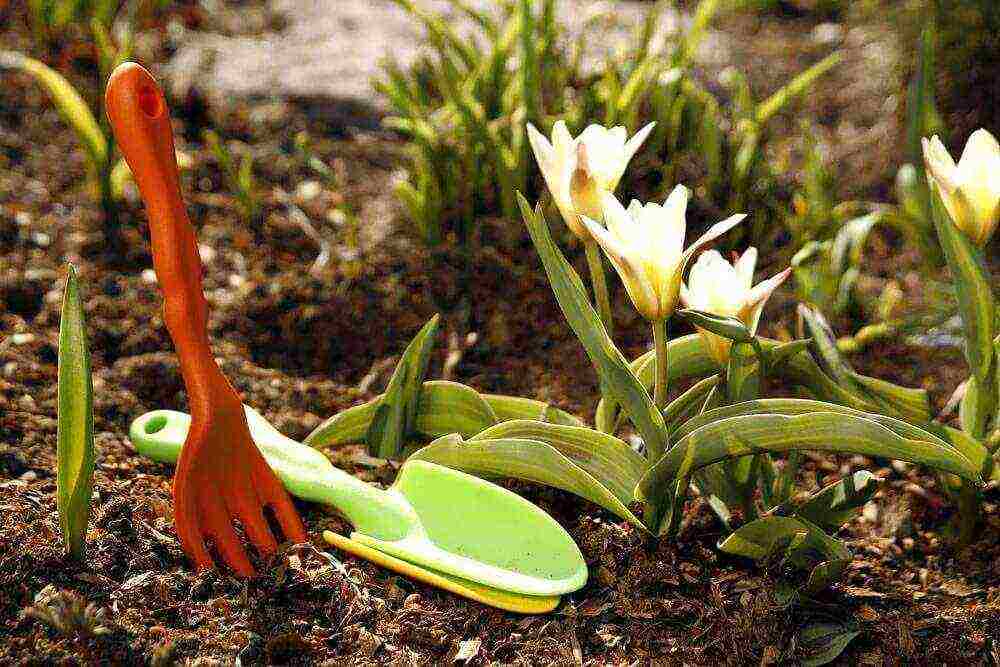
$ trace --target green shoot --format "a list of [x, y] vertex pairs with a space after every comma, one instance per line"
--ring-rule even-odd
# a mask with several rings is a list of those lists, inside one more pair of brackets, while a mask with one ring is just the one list
[[214, 130], [206, 129], [203, 134], [203, 138], [215, 157], [228, 187], [236, 197], [242, 217], [248, 224], [258, 222], [261, 212], [260, 202], [253, 171], [253, 157], [248, 151], [243, 154], [238, 163], [230, 150]]
[[[88, 177], [96, 198], [102, 209], [105, 235], [111, 247], [118, 247], [121, 242], [117, 216], [117, 201], [121, 196], [121, 174], [127, 172], [124, 161], [114, 161], [114, 139], [104, 119], [102, 96], [90, 105], [73, 85], [58, 72], [41, 62], [18, 52], [0, 50], [0, 69], [17, 69], [29, 75], [44, 89], [66, 123], [74, 132], [87, 155]], [[133, 31], [131, 27], [134, 12], [130, 16], [121, 44], [116, 44], [109, 34], [108, 27], [117, 9], [117, 3], [106, 0], [84, 3], [72, 0], [46, 1], [32, 2], [33, 15], [48, 28], [59, 28], [77, 17], [86, 5], [92, 12], [90, 24], [98, 57], [99, 70], [102, 83], [116, 65], [127, 59], [131, 55]]]
[[93, 484], [94, 455], [93, 414], [93, 394], [89, 352], [87, 347], [83, 307], [76, 272], [73, 266], [69, 265], [61, 315], [58, 358], [57, 495], [57, 502], [62, 530], [67, 551], [78, 559], [83, 559]]

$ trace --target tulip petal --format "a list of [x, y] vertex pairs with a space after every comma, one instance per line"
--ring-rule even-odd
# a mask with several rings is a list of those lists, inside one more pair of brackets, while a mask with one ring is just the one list
[[634, 136], [625, 143], [624, 148], [624, 161], [627, 164], [642, 145], [656, 125], [656, 121], [649, 123], [638, 131]]
[[770, 278], [759, 283], [750, 290], [745, 308], [747, 309], [747, 316], [744, 320], [752, 333], [756, 331], [763, 308], [766, 302], [777, 288], [788, 278], [792, 271], [791, 266], [781, 272]]
[[687, 285], [682, 282], [680, 286], [679, 296], [682, 303], [685, 307], [690, 308], [695, 308], [692, 302], [694, 296], [690, 290], [688, 289]]
[[745, 290], [750, 290], [753, 284], [753, 279], [758, 253], [756, 247], [749, 247], [742, 255], [736, 263], [735, 266], [736, 273], [742, 286]]
[[996, 215], [998, 203], [1000, 203], [1000, 146], [992, 135], [984, 129], [979, 129], [970, 136], [957, 167], [957, 179], [960, 184], [958, 191], [964, 195], [973, 218], [970, 231], [977, 245], [984, 245], [992, 235], [997, 223]]
[[680, 265], [678, 269], [681, 273], [695, 253], [696, 253], [703, 247], [716, 239], [733, 228], [748, 216], [745, 214], [737, 214], [717, 223], [710, 228], [700, 237], [696, 240], [684, 251]]
[[629, 206], [628, 210], [624, 209], [616, 196], [611, 193], [605, 193], [602, 199], [602, 204], [605, 224], [612, 235], [622, 242], [629, 242], [635, 237], [636, 217], [636, 212], [642, 209], [638, 200], [633, 199]]
[[996, 164], [996, 160], [1000, 158], [1000, 145], [992, 135], [984, 129], [979, 129], [972, 133], [967, 141], [957, 166], [959, 183], [968, 184], [971, 179], [986, 181], [993, 175], [988, 170]]
[[959, 185], [956, 172], [957, 168], [953, 159], [938, 137], [934, 135], [930, 140], [922, 137], [921, 141], [926, 167], [930, 176], [949, 194], [955, 190]]
[[642, 265], [636, 262], [630, 255], [630, 249], [600, 224], [586, 216], [579, 216], [593, 237], [600, 245], [618, 273], [637, 310], [645, 317], [649, 319], [655, 319], [657, 301], [653, 287], [646, 278]]
[[552, 145], [547, 138], [538, 131], [533, 124], [529, 122], [526, 127], [530, 145], [544, 177], [548, 180], [548, 175], [551, 170], [554, 163], [554, 150]]
[[658, 241], [655, 251], [669, 257], [681, 258], [686, 234], [686, 209], [691, 193], [687, 187], [679, 184], [673, 189], [663, 205], [658, 217], [662, 224], [655, 234], [650, 233], [650, 238]]

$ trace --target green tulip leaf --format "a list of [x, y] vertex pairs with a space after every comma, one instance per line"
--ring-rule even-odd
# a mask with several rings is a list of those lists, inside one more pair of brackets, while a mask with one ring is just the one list
[[554, 243], [540, 208], [533, 211], [526, 200], [520, 194], [518, 198], [522, 214], [558, 302], [569, 324], [583, 345], [597, 371], [603, 386], [625, 410], [644, 440], [647, 448], [655, 459], [667, 449], [667, 440], [663, 417], [654, 404], [647, 389], [641, 384], [618, 349], [608, 335], [597, 313], [591, 305], [581, 280]]
[[867, 470], [860, 470], [825, 487], [812, 495], [795, 510], [795, 515], [808, 520], [826, 530], [835, 531], [851, 520], [858, 510], [873, 498], [879, 487], [880, 479]]
[[934, 222], [940, 243], [952, 273], [960, 313], [964, 326], [966, 342], [965, 349], [966, 358], [973, 373], [981, 383], [989, 385], [994, 351], [993, 344], [996, 309], [988, 273], [985, 267], [983, 254], [958, 228], [951, 219], [936, 187], [931, 187], [931, 198]]
[[[895, 384], [858, 374], [843, 357], [837, 348], [836, 339], [826, 320], [819, 311], [804, 304], [799, 304], [798, 313], [807, 327], [826, 369], [837, 385], [843, 388], [850, 396], [851, 402], [840, 400], [835, 401], [861, 409], [871, 408], [875, 411], [916, 422], [926, 422], [931, 420], [930, 405], [926, 390], [905, 388]], [[821, 393], [813, 392], [815, 396], [828, 397]], [[860, 400], [861, 405], [853, 402]]]
[[414, 430], [418, 434], [426, 437], [433, 438], [452, 433], [459, 433], [466, 437], [470, 437], [499, 422], [499, 420], [490, 404], [480, 394], [470, 387], [459, 383], [441, 380], [436, 380], [423, 383]]
[[65, 288], [60, 323], [58, 359], [57, 477], [57, 505], [62, 530], [67, 550], [77, 558], [83, 558], [93, 485], [94, 455], [93, 412], [93, 393], [89, 351], [87, 345], [83, 307], [75, 268], [70, 264]]
[[516, 420], [500, 423], [474, 436], [470, 440], [517, 438], [536, 440], [550, 445], [585, 470], [615, 494], [624, 505], [632, 502], [635, 487], [647, 468], [646, 460], [620, 439], [589, 428], [553, 424], [529, 420]]
[[824, 623], [812, 623], [797, 632], [797, 640], [799, 652], [799, 663], [804, 667], [818, 667], [831, 663], [839, 657], [854, 638], [858, 636], [861, 632], [839, 623]]
[[[850, 560], [850, 554], [841, 542], [829, 536], [817, 526], [799, 517], [769, 516], [746, 523], [724, 539], [719, 545], [720, 550], [733, 555], [741, 556], [759, 561], [771, 556], [781, 549], [788, 547], [791, 557], [808, 552], [815, 554], [820, 561], [839, 560]], [[804, 538], [795, 538], [803, 534]]]
[[753, 340], [754, 335], [748, 328], [744, 322], [734, 317], [724, 316], [692, 309], [679, 309], [676, 314], [688, 320], [692, 325], [736, 342], [747, 343]]
[[418, 407], [419, 396], [438, 324], [439, 316], [435, 315], [425, 325], [406, 348], [388, 384], [386, 391], [379, 400], [366, 435], [369, 454], [379, 458], [397, 458], [402, 450], [406, 437], [414, 428]]
[[494, 411], [499, 421], [506, 421], [518, 419], [528, 419], [573, 426], [584, 426], [583, 422], [574, 415], [539, 400], [521, 397], [495, 394], [482, 394], [482, 398], [487, 402]]
[[73, 86], [61, 75], [43, 63], [17, 52], [0, 50], [0, 68], [19, 69], [31, 75], [43, 87], [64, 120], [74, 131], [87, 153], [90, 165], [96, 177], [107, 167], [109, 159], [108, 142], [98, 123], [87, 104]]
[[689, 476], [700, 469], [719, 461], [764, 452], [782, 453], [799, 450], [811, 450], [857, 454], [923, 464], [980, 483], [980, 469], [956, 449], [934, 437], [927, 439], [910, 439], [872, 419], [835, 412], [813, 412], [793, 416], [778, 414], [753, 414], [717, 419], [680, 437], [675, 444], [644, 476], [636, 490], [637, 499], [644, 500], [674, 481]]
[[[418, 408], [413, 431], [409, 436], [421, 436], [433, 438], [457, 432], [469, 438], [499, 421], [490, 404], [472, 388], [454, 381], [424, 381], [418, 400]], [[326, 420], [310, 433], [303, 442], [317, 448], [336, 447], [363, 441], [370, 427], [383, 395], [369, 402], [349, 408]]]
[[476, 439], [465, 441], [456, 433], [438, 439], [413, 454], [410, 459], [425, 460], [486, 478], [516, 478], [565, 490], [597, 504], [644, 530], [644, 526], [615, 493], [576, 463], [552, 446], [537, 440], [521, 438]]

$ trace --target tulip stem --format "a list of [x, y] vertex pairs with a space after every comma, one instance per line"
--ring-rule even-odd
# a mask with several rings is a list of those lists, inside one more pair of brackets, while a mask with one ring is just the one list
[[666, 406], [667, 400], [668, 368], [667, 335], [666, 326], [667, 320], [666, 318], [652, 322], [655, 358], [654, 403], [660, 411]]
[[605, 328], [609, 336], [613, 336], [613, 320], [605, 270], [599, 246], [594, 239], [585, 241], [585, 251], [597, 308]]

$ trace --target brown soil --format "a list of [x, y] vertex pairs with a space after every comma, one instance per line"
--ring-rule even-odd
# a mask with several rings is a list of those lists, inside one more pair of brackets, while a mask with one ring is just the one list
[[[590, 582], [549, 616], [524, 617], [485, 608], [327, 549], [318, 536], [325, 527], [343, 532], [345, 524], [314, 506], [299, 505], [314, 542], [286, 548], [247, 582], [221, 572], [193, 573], [172, 530], [170, 468], [139, 457], [126, 435], [131, 419], [152, 408], [187, 408], [182, 380], [159, 310], [140, 204], [126, 202], [120, 217], [127, 252], [116, 256], [103, 244], [99, 214], [87, 191], [82, 153], [42, 94], [26, 78], [5, 73], [0, 90], [0, 638], [0, 663], [156, 663], [191, 660], [252, 663], [398, 663], [450, 661], [461, 650], [472, 662], [563, 663], [770, 664], [802, 658], [794, 633], [807, 622], [834, 619], [860, 629], [839, 664], [995, 664], [1000, 662], [1000, 495], [989, 491], [988, 522], [974, 548], [956, 554], [943, 533], [951, 511], [933, 477], [914, 467], [855, 459], [813, 459], [809, 475], [821, 482], [863, 466], [887, 479], [875, 505], [841, 532], [855, 555], [845, 579], [815, 602], [789, 606], [776, 600], [778, 572], [725, 556], [714, 547], [721, 530], [701, 501], [691, 502], [680, 537], [650, 548], [633, 528], [570, 495], [524, 484], [513, 486], [556, 517], [577, 540], [590, 567]], [[517, 222], [484, 219], [468, 316], [460, 315], [455, 252], [428, 253], [405, 236], [389, 191], [401, 150], [393, 138], [328, 127], [301, 105], [265, 102], [209, 110], [224, 135], [253, 144], [266, 215], [259, 222], [242, 222], [213, 159], [197, 139], [206, 114], [198, 99], [173, 100], [180, 146], [193, 160], [182, 182], [203, 248], [213, 339], [224, 369], [246, 400], [289, 436], [301, 439], [324, 418], [379, 392], [396, 356], [429, 315], [444, 308], [447, 333], [480, 333], [455, 369], [455, 378], [481, 390], [538, 397], [589, 419], [598, 396], [594, 373], [551, 296], [533, 250]], [[65, 261], [73, 261], [81, 274], [94, 371], [97, 468], [86, 564], [64, 557], [55, 506], [56, 346]], [[863, 373], [930, 389], [939, 408], [963, 377], [961, 355], [888, 343], [853, 361]], [[329, 263], [309, 272], [320, 248], [294, 223], [278, 190], [294, 198], [298, 184], [317, 178], [292, 155], [290, 138], [301, 129], [312, 133], [316, 155], [341, 169], [342, 180], [299, 205], [334, 252]], [[47, 585], [94, 605], [80, 630], [59, 631], [26, 612]], [[619, 292], [617, 314], [623, 351], [634, 357], [648, 344], [645, 330]], [[879, 275], [912, 275], [912, 259], [900, 258], [892, 239], [879, 238], [871, 250]], [[21, 9], [0, 6], [0, 42], [12, 48], [29, 48]], [[338, 464], [374, 482], [392, 481], [393, 469], [360, 466], [356, 447], [333, 453]], [[92, 78], [93, 62], [54, 46], [47, 60], [67, 63], [77, 82]], [[787, 297], [771, 307], [770, 335], [789, 336], [794, 305]], [[348, 205], [362, 225], [360, 233], [326, 212]], [[430, 375], [439, 373], [446, 345], [441, 343]]]

